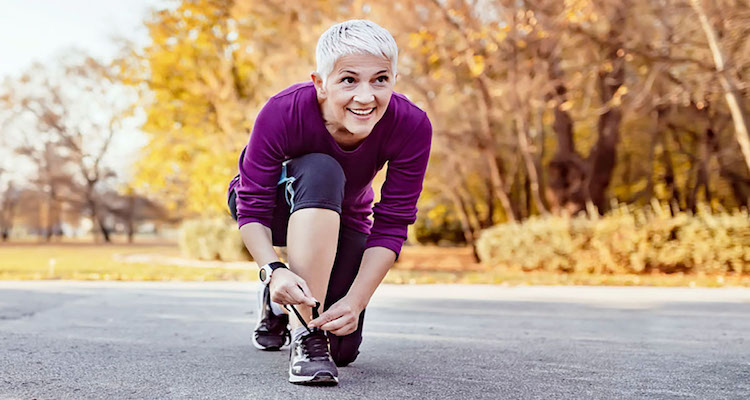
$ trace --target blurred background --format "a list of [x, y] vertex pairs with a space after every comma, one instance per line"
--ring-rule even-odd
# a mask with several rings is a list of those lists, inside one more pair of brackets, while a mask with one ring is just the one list
[[[294, 83], [310, 79], [317, 37], [330, 25], [351, 18], [369, 18], [390, 31], [400, 46], [397, 89], [430, 114], [434, 131], [432, 154], [417, 217], [401, 258], [385, 280], [392, 282], [431, 282], [727, 286], [750, 285], [750, 137], [748, 133], [750, 96], [750, 3], [746, 0], [402, 0], [386, 1], [289, 0], [284, 2], [256, 0], [19, 1], [0, 0], [0, 230], [0, 279], [251, 280], [257, 276], [226, 208], [226, 192], [256, 115], [269, 96]], [[386, 169], [373, 182], [377, 196]]]

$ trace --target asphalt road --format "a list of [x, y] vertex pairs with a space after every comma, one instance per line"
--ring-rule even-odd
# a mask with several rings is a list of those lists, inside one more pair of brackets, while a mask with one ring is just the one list
[[288, 351], [265, 353], [254, 349], [249, 340], [255, 320], [255, 284], [240, 283], [0, 282], [0, 398], [42, 399], [93, 398], [114, 399], [139, 398], [158, 399], [183, 398], [205, 399], [240, 398], [289, 399], [621, 399], [750, 399], [750, 289], [697, 289], [451, 286], [386, 286], [379, 288], [368, 309], [362, 353], [352, 366], [341, 369], [338, 387], [300, 387], [286, 382]]

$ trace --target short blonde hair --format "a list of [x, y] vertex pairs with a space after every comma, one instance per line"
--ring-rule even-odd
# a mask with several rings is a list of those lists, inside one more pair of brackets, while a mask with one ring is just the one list
[[385, 29], [370, 20], [349, 20], [332, 26], [322, 34], [317, 43], [316, 54], [317, 72], [325, 84], [327, 78], [330, 74], [336, 61], [342, 56], [354, 54], [371, 54], [384, 57], [391, 62], [391, 72], [395, 76], [397, 72], [398, 47], [392, 35]]

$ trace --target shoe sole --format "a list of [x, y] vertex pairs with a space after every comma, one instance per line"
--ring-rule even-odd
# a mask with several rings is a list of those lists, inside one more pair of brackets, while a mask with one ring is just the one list
[[290, 370], [289, 378], [289, 382], [296, 384], [303, 385], [333, 386], [338, 384], [338, 378], [334, 376], [329, 372], [323, 371], [318, 372], [312, 376], [306, 376], [292, 375]]

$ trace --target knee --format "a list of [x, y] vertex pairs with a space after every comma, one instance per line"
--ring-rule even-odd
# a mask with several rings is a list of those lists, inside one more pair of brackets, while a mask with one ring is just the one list
[[294, 185], [297, 192], [298, 204], [302, 205], [307, 204], [326, 204], [333, 207], [340, 208], [343, 202], [346, 179], [343, 169], [334, 158], [328, 155], [320, 153], [311, 153], [297, 159], [294, 166], [294, 175], [301, 182]]
[[310, 172], [305, 178], [312, 184], [319, 184], [316, 186], [338, 187], [343, 188], [346, 181], [345, 174], [341, 166], [332, 156], [321, 153], [311, 153], [300, 157], [300, 162], [303, 166], [304, 170]]
[[355, 361], [359, 353], [359, 347], [363, 338], [356, 333], [351, 335], [340, 337], [330, 334], [329, 335], [331, 355], [332, 359], [338, 367], [342, 367], [346, 366], [352, 362]]

